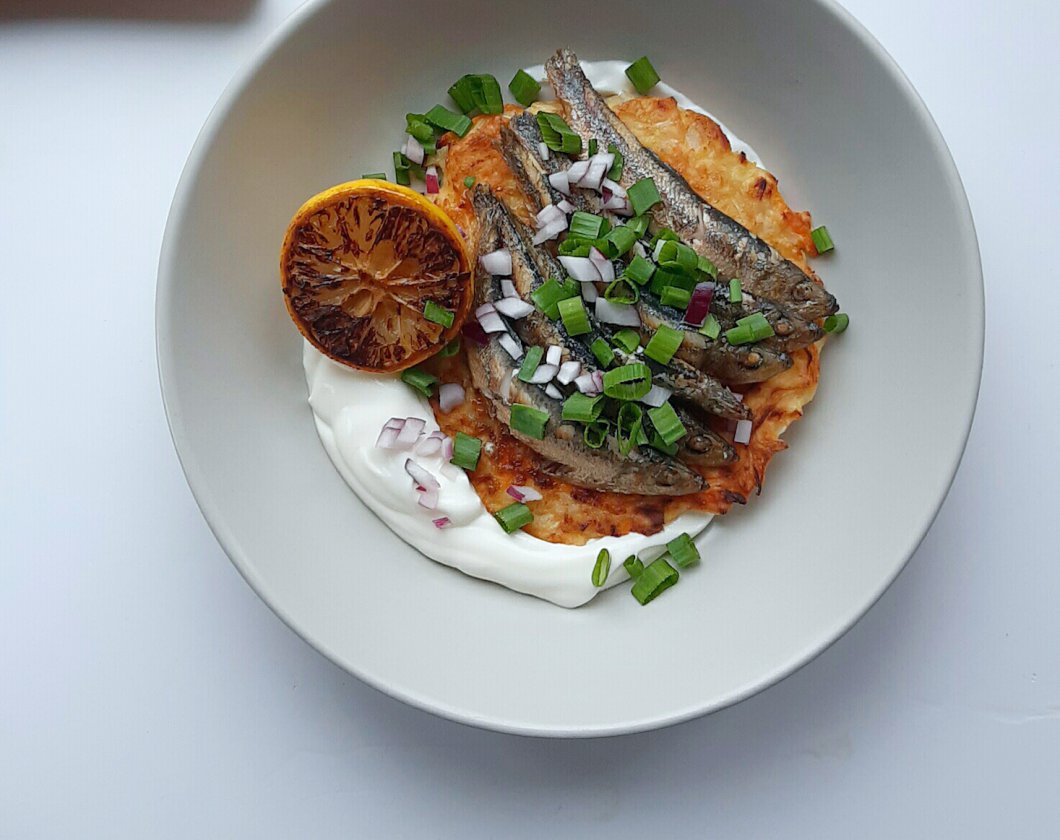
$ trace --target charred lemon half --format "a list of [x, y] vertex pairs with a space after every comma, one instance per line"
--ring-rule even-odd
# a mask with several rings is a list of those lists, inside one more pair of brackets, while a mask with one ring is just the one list
[[340, 363], [365, 371], [386, 372], [401, 371], [434, 354], [457, 335], [472, 303], [473, 289], [469, 258], [461, 235], [447, 215], [418, 192], [383, 181], [367, 179], [337, 185], [309, 199], [294, 216], [287, 230], [280, 257], [282, 286], [288, 311], [301, 333], [320, 351]]

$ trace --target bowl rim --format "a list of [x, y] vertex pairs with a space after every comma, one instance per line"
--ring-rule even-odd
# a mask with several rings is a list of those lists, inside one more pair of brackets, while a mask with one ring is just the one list
[[895, 60], [863, 24], [835, 0], [809, 0], [847, 29], [877, 60], [913, 108], [915, 118], [922, 124], [942, 167], [942, 174], [959, 214], [958, 227], [966, 249], [974, 256], [974, 276], [968, 279], [974, 295], [977, 376], [964, 399], [967, 417], [958, 449], [935, 496], [934, 504], [891, 574], [882, 579], [876, 591], [845, 620], [784, 663], [730, 694], [675, 711], [616, 724], [564, 726], [541, 726], [455, 708], [409, 689], [402, 689], [344, 659], [321, 640], [302, 627], [267, 590], [212, 497], [206, 475], [189, 447], [180, 399], [171, 376], [177, 363], [167, 321], [177, 285], [174, 281], [177, 231], [182, 228], [193, 183], [204, 159], [231, 110], [274, 50], [300, 27], [337, 0], [307, 0], [277, 26], [229, 81], [201, 127], [179, 177], [164, 230], [157, 272], [155, 308], [156, 357], [162, 401], [177, 457], [193, 496], [211, 532], [241, 576], [268, 607], [296, 634], [331, 662], [378, 691], [414, 707], [462, 724], [509, 734], [542, 737], [602, 737], [637, 733], [672, 726], [722, 709], [753, 696], [783, 680], [824, 653], [864, 617], [906, 567], [936, 519], [954, 481], [970, 435], [981, 385], [985, 342], [985, 293], [978, 239], [966, 191], [949, 148], [928, 107]]

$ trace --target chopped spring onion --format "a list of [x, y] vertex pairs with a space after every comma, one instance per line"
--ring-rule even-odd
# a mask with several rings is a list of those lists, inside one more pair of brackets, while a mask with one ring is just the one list
[[825, 225], [811, 230], [811, 237], [818, 254], [822, 254], [835, 249], [834, 243]]
[[687, 434], [687, 430], [681, 421], [673, 407], [668, 401], [656, 408], [649, 408], [647, 413], [656, 431], [667, 446], [673, 445], [682, 437]]
[[609, 576], [611, 565], [611, 558], [609, 550], [605, 548], [598, 553], [592, 573], [591, 579], [594, 586], [598, 588], [603, 586], [606, 582]]
[[643, 257], [636, 255], [624, 269], [623, 275], [631, 279], [637, 284], [642, 286], [648, 283], [656, 269], [652, 262]]
[[607, 151], [615, 157], [612, 165], [607, 174], [607, 179], [617, 182], [621, 180], [624, 164], [624, 157], [613, 143], [608, 143]]
[[641, 605], [645, 605], [654, 599], [664, 591], [678, 582], [679, 574], [664, 558], [660, 557], [644, 568], [635, 580], [630, 593]]
[[606, 395], [613, 398], [628, 401], [640, 400], [651, 388], [651, 370], [647, 365], [639, 362], [620, 366], [603, 374], [603, 390]]
[[628, 353], [632, 353], [639, 347], [640, 341], [640, 336], [634, 329], [623, 329], [612, 335], [612, 342], [616, 345]]
[[570, 236], [559, 245], [558, 252], [559, 256], [565, 256], [588, 257], [594, 244], [592, 241], [586, 241]]
[[466, 176], [463, 181], [465, 187], [469, 189], [475, 184], [476, 180], [475, 176]]
[[600, 249], [610, 258], [614, 259], [623, 256], [632, 248], [637, 239], [636, 233], [627, 225], [620, 225], [615, 227], [599, 241]]
[[537, 369], [541, 362], [544, 352], [543, 348], [535, 345], [528, 349], [518, 374], [518, 378], [522, 381], [528, 383], [532, 381], [534, 373]]
[[523, 70], [519, 68], [507, 87], [515, 100], [525, 107], [529, 107], [536, 99], [541, 89], [541, 84]]
[[721, 326], [716, 317], [712, 314], [708, 314], [703, 324], [697, 332], [715, 341], [720, 336], [721, 330]]
[[459, 336], [446, 344], [441, 351], [437, 354], [442, 357], [450, 357], [456, 355], [459, 351], [461, 347], [461, 341]]
[[644, 352], [646, 356], [661, 364], [668, 364], [682, 343], [683, 335], [682, 331], [673, 328], [661, 323], [646, 345]]
[[516, 502], [497, 511], [493, 515], [506, 533], [511, 534], [531, 523], [534, 517], [528, 506], [520, 502]]
[[451, 131], [459, 137], [465, 137], [472, 124], [471, 120], [466, 115], [453, 112], [439, 104], [431, 108], [424, 116], [424, 120], [428, 123], [443, 131]]
[[708, 259], [700, 255], [697, 260], [697, 269], [701, 272], [707, 274], [716, 279], [718, 274], [718, 268]]
[[448, 93], [463, 113], [468, 114], [476, 107], [469, 80], [470, 76], [464, 76], [448, 88]]
[[591, 138], [588, 143], [588, 148], [587, 153], [589, 157], [596, 155], [598, 150], [598, 140], [595, 138]]
[[701, 556], [699, 551], [693, 540], [688, 534], [683, 532], [666, 544], [668, 552], [679, 567], [686, 568], [699, 561]]
[[649, 222], [648, 216], [643, 215], [638, 215], [625, 223], [629, 227], [637, 234], [638, 239], [642, 237], [646, 234]]
[[413, 137], [421, 144], [425, 145], [434, 143], [435, 134], [434, 129], [430, 124], [426, 122], [425, 115], [420, 114], [408, 113], [406, 116], [406, 127], [405, 132]]
[[376, 173], [369, 173], [361, 175], [362, 179], [366, 179], [387, 180], [386, 173], [378, 172]]
[[574, 155], [582, 150], [582, 139], [580, 135], [573, 131], [565, 121], [559, 115], [542, 111], [537, 114], [538, 125], [544, 142], [549, 149]]
[[515, 404], [511, 406], [510, 421], [510, 426], [513, 430], [539, 440], [543, 439], [549, 415], [544, 411], [520, 404]]
[[638, 579], [644, 570], [644, 566], [641, 560], [635, 555], [631, 555], [622, 563], [629, 576], [634, 581]]
[[589, 333], [592, 329], [581, 297], [571, 297], [558, 301], [558, 310], [566, 332], [572, 337]]
[[593, 423], [600, 417], [604, 407], [604, 396], [591, 397], [576, 391], [570, 395], [564, 402], [562, 409], [562, 419], [584, 423]]
[[402, 372], [400, 377], [402, 381], [414, 388], [426, 397], [431, 397], [433, 386], [439, 379], [435, 376], [414, 366]]
[[647, 57], [643, 56], [626, 68], [625, 73], [640, 95], [644, 95], [661, 80], [659, 75]]
[[402, 151], [396, 151], [392, 153], [395, 173], [395, 182], [400, 185], [408, 186], [410, 183], [409, 169], [410, 163], [408, 159]]
[[607, 368], [614, 362], [615, 356], [611, 348], [603, 338], [596, 338], [589, 347], [597, 360], [601, 368]]
[[750, 344], [756, 341], [752, 328], [746, 324], [739, 324], [736, 326], [725, 331], [725, 337], [729, 344], [736, 345]]
[[742, 302], [742, 286], [740, 280], [737, 278], [732, 278], [729, 282], [729, 300], [733, 303], [738, 303]]
[[432, 322], [443, 326], [448, 329], [453, 325], [455, 317], [454, 312], [439, 305], [432, 300], [428, 300], [425, 305], [423, 314], [425, 319]]
[[686, 309], [690, 302], [692, 293], [688, 290], [677, 286], [667, 286], [662, 289], [660, 296], [660, 301], [663, 305], [673, 307], [679, 309]]
[[737, 326], [747, 327], [751, 332], [753, 342], [774, 336], [775, 332], [772, 326], [766, 318], [761, 312], [755, 312], [750, 315], [737, 320]]
[[646, 212], [655, 205], [662, 201], [654, 181], [650, 176], [640, 180], [629, 187], [627, 191], [629, 202], [635, 216], [640, 216]]
[[598, 421], [585, 425], [583, 432], [583, 441], [590, 449], [598, 449], [602, 447], [606, 440], [609, 432], [609, 424], [605, 421]]
[[664, 288], [671, 286], [691, 291], [697, 283], [694, 275], [687, 273], [680, 269], [658, 266], [652, 277], [650, 288], [653, 293], [661, 295]]
[[481, 452], [482, 442], [477, 438], [457, 431], [453, 445], [453, 452], [450, 462], [466, 470], [474, 471], [477, 467]]
[[691, 272], [697, 269], [698, 263], [698, 256], [690, 247], [678, 241], [670, 240], [660, 240], [655, 253], [656, 259], [662, 266], [687, 272]]
[[467, 74], [461, 78], [449, 88], [449, 94], [466, 115], [476, 108], [485, 114], [499, 114], [503, 112], [503, 101], [499, 84], [494, 76], [487, 74]]
[[605, 299], [613, 303], [622, 304], [634, 304], [640, 299], [640, 291], [638, 287], [627, 278], [623, 276], [611, 282], [607, 287], [604, 294]]
[[604, 226], [608, 224], [605, 219], [596, 215], [582, 211], [576, 211], [570, 219], [569, 236], [577, 238], [594, 240], [602, 236], [604, 232]]
[[544, 283], [531, 293], [531, 297], [537, 307], [551, 319], [554, 320], [560, 317], [558, 306], [560, 301], [576, 296], [580, 291], [576, 288], [572, 288], [551, 278]]
[[827, 333], [839, 334], [846, 330], [849, 324], [849, 317], [845, 312], [826, 316], [824, 323], [824, 328]]
[[660, 241], [667, 240], [676, 241], [680, 241], [680, 237], [671, 229], [667, 228], [660, 228], [655, 234], [648, 245], [654, 251]]
[[640, 406], [632, 402], [626, 402], [621, 405], [618, 412], [616, 422], [616, 436], [621, 454], [625, 456], [636, 446], [641, 432], [643, 419], [643, 411]]

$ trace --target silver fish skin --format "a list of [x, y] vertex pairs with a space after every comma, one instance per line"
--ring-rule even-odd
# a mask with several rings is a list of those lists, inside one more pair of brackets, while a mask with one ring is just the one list
[[[697, 492], [706, 485], [701, 477], [683, 464], [651, 450], [635, 450], [625, 457], [621, 453], [612, 434], [600, 449], [592, 449], [585, 445], [581, 428], [562, 420], [562, 402], [548, 397], [540, 387], [520, 381], [517, 377], [519, 366], [500, 345], [497, 334], [492, 334], [484, 347], [467, 341], [469, 366], [475, 387], [486, 396], [497, 419], [506, 425], [510, 424], [511, 406], [515, 404], [527, 405], [546, 413], [549, 417], [544, 439], [538, 440], [513, 430], [509, 432], [545, 458], [541, 466], [544, 471], [580, 486], [617, 493], [676, 496]], [[489, 189], [481, 185], [475, 188], [474, 197], [479, 226], [478, 255], [487, 253], [501, 246], [495, 217], [481, 197]], [[497, 300], [501, 294], [498, 280], [483, 272], [476, 271], [475, 306]]]
[[738, 277], [745, 288], [757, 297], [768, 298], [804, 320], [813, 320], [838, 311], [836, 299], [794, 264], [738, 223], [703, 200], [680, 175], [643, 146], [607, 105], [586, 78], [574, 52], [561, 48], [545, 65], [547, 76], [558, 98], [566, 107], [568, 124], [584, 138], [597, 138], [601, 144], [613, 143], [625, 159], [621, 184], [626, 187], [643, 178], [652, 177], [663, 202], [651, 211], [654, 225], [673, 229], [698, 253], [712, 261], [725, 277]]

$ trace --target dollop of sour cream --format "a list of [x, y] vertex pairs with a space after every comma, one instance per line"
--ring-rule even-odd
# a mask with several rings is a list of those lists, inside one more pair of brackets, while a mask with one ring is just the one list
[[[396, 377], [365, 374], [332, 361], [305, 342], [303, 356], [310, 405], [324, 449], [344, 480], [367, 506], [397, 534], [429, 558], [472, 575], [568, 608], [583, 605], [604, 589], [628, 579], [622, 561], [633, 553], [647, 563], [664, 553], [666, 543], [684, 531], [694, 537], [701, 533], [714, 517], [701, 511], [684, 513], [657, 534], [598, 538], [579, 546], [550, 543], [520, 531], [508, 536], [481, 503], [464, 470], [447, 462], [441, 453], [427, 456], [405, 451], [375, 448], [375, 442], [385, 422], [393, 417], [418, 417], [426, 420], [425, 435], [439, 429], [428, 401]], [[624, 73], [629, 61], [582, 62], [588, 78], [602, 94], [637, 94]], [[442, 484], [436, 511], [419, 506], [413, 481], [404, 468], [409, 456], [433, 474]], [[599, 551], [605, 548], [611, 553], [611, 570], [603, 587], [594, 587], [591, 578]], [[653, 93], [674, 97], [680, 106], [716, 118], [662, 82]], [[735, 151], [743, 151], [755, 161], [758, 156], [720, 123]], [[529, 75], [544, 81], [543, 65], [527, 68]], [[432, 520], [445, 516], [451, 521], [446, 528], [436, 528]], [[540, 97], [551, 98], [547, 88]]]

